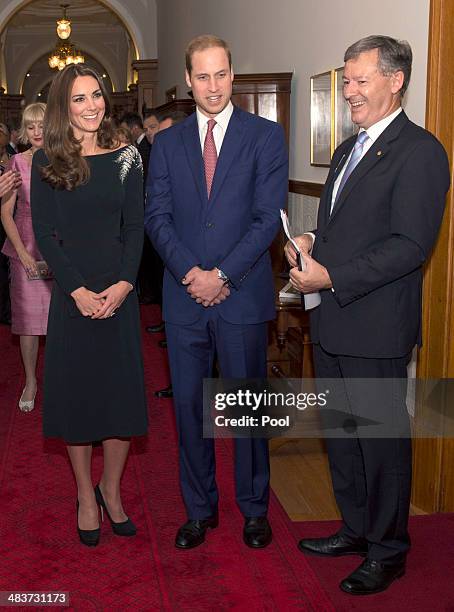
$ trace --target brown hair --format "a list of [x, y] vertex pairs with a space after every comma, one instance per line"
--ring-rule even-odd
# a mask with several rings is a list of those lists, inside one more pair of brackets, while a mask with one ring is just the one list
[[81, 141], [76, 138], [70, 121], [69, 108], [73, 83], [78, 76], [91, 76], [97, 80], [105, 103], [105, 114], [97, 132], [97, 143], [99, 147], [106, 149], [113, 149], [119, 146], [119, 142], [110, 119], [111, 107], [107, 92], [101, 79], [93, 69], [84, 65], [70, 64], [55, 76], [49, 91], [46, 112], [44, 118], [44, 150], [50, 163], [41, 170], [42, 177], [53, 187], [59, 189], [72, 190], [77, 187], [88, 182], [90, 175], [89, 165], [81, 153], [82, 148]]
[[130, 129], [126, 127], [118, 126], [115, 130], [116, 137], [120, 140], [120, 143], [125, 144], [133, 144], [133, 138]]
[[191, 74], [192, 68], [192, 57], [195, 52], [199, 52], [211, 48], [219, 47], [224, 49], [228, 57], [229, 64], [229, 68], [232, 69], [232, 61], [230, 49], [226, 41], [212, 34], [203, 34], [205, 35], [200, 35], [192, 39], [189, 43], [186, 49], [185, 56], [186, 68], [189, 75]]
[[27, 127], [30, 123], [42, 121], [45, 113], [46, 104], [39, 102], [30, 104], [24, 109], [18, 135], [18, 140], [23, 144], [28, 144], [28, 137], [26, 131]]

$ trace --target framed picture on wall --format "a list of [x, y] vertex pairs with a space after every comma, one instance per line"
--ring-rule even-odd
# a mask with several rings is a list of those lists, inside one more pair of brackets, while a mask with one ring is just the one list
[[344, 67], [335, 69], [334, 74], [334, 148], [336, 148], [344, 141], [351, 136], [357, 133], [358, 129], [352, 121], [349, 107], [343, 96], [343, 75]]
[[310, 144], [310, 164], [316, 166], [329, 166], [330, 162], [334, 136], [333, 131], [332, 119], [333, 111], [333, 78], [332, 71], [328, 71], [311, 77], [310, 82], [311, 103], [310, 110], [311, 115], [310, 124], [311, 133]]

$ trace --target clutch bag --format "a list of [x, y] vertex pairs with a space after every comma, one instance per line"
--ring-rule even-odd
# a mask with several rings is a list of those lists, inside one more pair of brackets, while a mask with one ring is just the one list
[[48, 265], [44, 260], [40, 260], [36, 262], [37, 269], [36, 272], [27, 272], [27, 276], [29, 281], [36, 280], [53, 280], [53, 274]]

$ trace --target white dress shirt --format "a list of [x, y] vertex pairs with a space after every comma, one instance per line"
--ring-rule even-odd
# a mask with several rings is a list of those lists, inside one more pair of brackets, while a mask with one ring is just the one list
[[[225, 134], [234, 109], [233, 105], [230, 100], [226, 107], [217, 115], [213, 119], [217, 122], [213, 129], [213, 134], [217, 155], [219, 156]], [[205, 139], [208, 127], [209, 118], [200, 111], [198, 107], [196, 107], [196, 112], [199, 134], [202, 152], [203, 153]]]

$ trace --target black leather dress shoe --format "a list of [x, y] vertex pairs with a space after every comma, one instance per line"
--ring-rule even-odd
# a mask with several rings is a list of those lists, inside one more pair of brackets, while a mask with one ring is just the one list
[[206, 531], [210, 528], [212, 529], [218, 527], [218, 515], [202, 520], [189, 520], [178, 530], [175, 541], [175, 547], [182, 549], [190, 549], [198, 546], [204, 542], [205, 540]]
[[169, 386], [163, 389], [154, 392], [155, 397], [160, 398], [173, 398], [173, 390], [172, 385], [169, 385]]
[[353, 540], [341, 534], [335, 534], [325, 538], [307, 539], [303, 539], [299, 541], [298, 546], [299, 550], [306, 554], [335, 557], [347, 555], [357, 555], [366, 556], [368, 551], [367, 541], [364, 539], [359, 539]]
[[159, 333], [164, 331], [165, 327], [165, 323], [163, 322], [162, 322], [160, 324], [146, 327], [146, 331], [149, 333]]
[[272, 531], [269, 523], [267, 517], [263, 516], [264, 517], [245, 517], [245, 522], [243, 532], [243, 539], [246, 545], [252, 548], [263, 548], [269, 545], [272, 540]]
[[159, 347], [163, 348], [167, 348], [167, 341], [168, 340], [164, 339], [158, 342]]
[[386, 590], [395, 579], [402, 577], [405, 573], [405, 561], [399, 564], [387, 565], [381, 563], [370, 559], [365, 559], [359, 567], [340, 583], [340, 588], [345, 592], [354, 595], [367, 595], [377, 593]]

